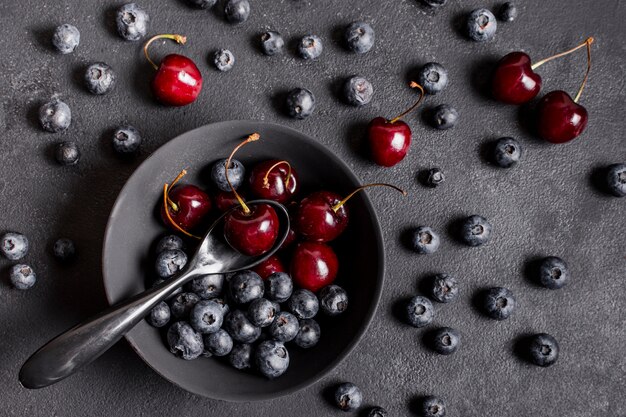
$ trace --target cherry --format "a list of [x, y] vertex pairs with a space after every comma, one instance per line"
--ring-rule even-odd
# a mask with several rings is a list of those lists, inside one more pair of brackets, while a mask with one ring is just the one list
[[261, 255], [272, 248], [278, 236], [279, 228], [279, 220], [274, 208], [267, 204], [258, 204], [248, 207], [241, 197], [230, 183], [228, 176], [228, 172], [232, 158], [237, 151], [246, 144], [260, 139], [259, 134], [255, 133], [250, 136], [233, 150], [225, 164], [226, 178], [240, 206], [229, 211], [224, 218], [224, 234], [227, 241], [233, 248], [246, 255], [251, 256], [256, 256]]
[[296, 172], [287, 161], [281, 160], [269, 160], [257, 164], [253, 169], [249, 178], [250, 190], [255, 197], [273, 200], [282, 203], [288, 202], [299, 189], [299, 183]]
[[312, 193], [301, 201], [294, 217], [295, 230], [307, 240], [322, 242], [326, 242], [334, 240], [344, 231], [347, 226], [349, 218], [348, 208], [344, 205], [354, 194], [366, 188], [374, 186], [386, 186], [397, 190], [406, 195], [406, 192], [392, 185], [379, 183], [363, 185], [342, 199], [338, 194], [326, 191], [320, 191]]
[[167, 34], [153, 36], [144, 46], [144, 53], [147, 60], [157, 71], [152, 81], [151, 86], [154, 96], [163, 104], [174, 106], [183, 106], [194, 102], [202, 89], [202, 76], [198, 68], [192, 60], [182, 55], [176, 54], [169, 54], [162, 60], [158, 66], [152, 61], [148, 54], [148, 48], [153, 41], [164, 38], [173, 40], [180, 44], [186, 43], [186, 36]]
[[339, 266], [337, 257], [331, 247], [323, 243], [313, 242], [303, 242], [298, 244], [294, 250], [290, 266], [291, 275], [294, 282], [302, 288], [315, 292], [324, 287], [330, 284], [335, 280]]
[[276, 272], [286, 272], [286, 269], [283, 264], [281, 260], [275, 254], [252, 269], [264, 280], [267, 279], [270, 275]]
[[220, 190], [217, 193], [214, 198], [216, 207], [220, 212], [225, 212], [231, 208], [239, 204], [239, 203], [234, 193]]
[[187, 231], [191, 230], [199, 224], [211, 210], [211, 201], [209, 196], [202, 190], [196, 186], [188, 184], [182, 185], [175, 185], [186, 173], [184, 169], [171, 184], [164, 184], [164, 197], [163, 204], [161, 208], [161, 216], [164, 223], [169, 226], [189, 236], [193, 236]]
[[424, 89], [418, 84], [411, 81], [410, 87], [420, 89], [420, 96], [418, 101], [410, 108], [398, 116], [390, 120], [380, 117], [375, 118], [368, 124], [368, 136], [371, 154], [373, 161], [380, 166], [389, 167], [393, 166], [400, 162], [406, 155], [411, 144], [412, 134], [410, 127], [400, 119], [417, 107], [424, 97]]

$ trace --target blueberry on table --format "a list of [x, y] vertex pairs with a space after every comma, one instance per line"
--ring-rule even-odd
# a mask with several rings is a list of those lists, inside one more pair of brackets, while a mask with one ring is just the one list
[[264, 285], [260, 276], [256, 273], [252, 271], [247, 270], [245, 271], [238, 272], [232, 277], [231, 277], [228, 283], [229, 285], [230, 295], [233, 301], [239, 304], [245, 304], [262, 297], [264, 292]]
[[511, 2], [505, 2], [499, 9], [498, 13], [498, 17], [501, 21], [506, 22], [512, 22], [517, 18], [518, 14], [518, 10], [515, 4]]
[[166, 250], [184, 250], [184, 243], [182, 239], [178, 236], [174, 235], [166, 235], [160, 239], [156, 246], [156, 255]]
[[433, 396], [427, 396], [422, 400], [420, 408], [420, 416], [425, 417], [445, 417], [446, 413], [446, 409], [445, 404], [440, 398]]
[[375, 34], [373, 28], [368, 23], [356, 21], [346, 27], [344, 34], [344, 38], [347, 48], [351, 51], [356, 53], [363, 54], [369, 51], [373, 47], [375, 39]]
[[546, 257], [541, 262], [539, 266], [539, 283], [543, 286], [549, 289], [559, 289], [565, 286], [569, 280], [569, 271], [567, 265], [564, 260], [558, 257]]
[[299, 321], [299, 330], [294, 340], [294, 342], [298, 347], [303, 348], [310, 348], [314, 346], [318, 343], [321, 336], [321, 329], [319, 325], [315, 320], [311, 319], [305, 319]]
[[251, 367], [251, 360], [253, 352], [253, 346], [249, 344], [235, 344], [232, 349], [229, 355], [229, 363], [235, 368], [240, 370], [247, 369]]
[[453, 127], [458, 123], [459, 115], [458, 111], [453, 107], [447, 104], [441, 104], [432, 109], [430, 113], [430, 124], [435, 128], [441, 130], [445, 130], [449, 129]]
[[438, 235], [431, 227], [425, 226], [420, 226], [411, 232], [411, 248], [416, 252], [420, 254], [431, 254], [437, 251], [440, 245], [440, 239]]
[[98, 95], [102, 95], [107, 93], [113, 89], [116, 83], [116, 75], [112, 68], [107, 64], [103, 62], [96, 62], [87, 68], [84, 75], [84, 79], [87, 90], [93, 94]]
[[223, 329], [219, 329], [217, 332], [211, 333], [203, 335], [203, 339], [205, 350], [212, 355], [220, 357], [228, 355], [232, 351], [233, 345], [233, 341], [229, 334]]
[[137, 152], [142, 142], [142, 138], [140, 132], [135, 127], [128, 125], [117, 128], [113, 133], [112, 142], [114, 150], [118, 153], [124, 155], [132, 154]]
[[300, 41], [298, 45], [298, 53], [300, 57], [306, 60], [314, 60], [318, 58], [321, 54], [323, 50], [323, 45], [321, 40], [318, 36], [314, 35], [305, 35]]
[[504, 137], [497, 140], [494, 145], [492, 158], [496, 165], [503, 168], [510, 168], [518, 163], [522, 155], [522, 147], [518, 141], [511, 137]]
[[76, 250], [74, 242], [68, 238], [60, 238], [55, 241], [53, 248], [53, 254], [56, 259], [62, 262], [66, 262], [70, 261], [75, 258], [76, 254]]
[[263, 298], [259, 298], [251, 302], [247, 311], [247, 316], [251, 323], [256, 326], [261, 328], [269, 326], [274, 321], [280, 310], [280, 306], [276, 303]]
[[264, 54], [268, 56], [272, 56], [283, 52], [284, 44], [284, 40], [282, 36], [279, 32], [273, 31], [266, 31], [261, 36], [261, 48]]
[[457, 350], [461, 343], [461, 337], [460, 333], [456, 330], [448, 327], [444, 327], [436, 330], [432, 333], [431, 344], [434, 351], [442, 355], [449, 355], [453, 353]]
[[327, 315], [332, 316], [338, 315], [344, 312], [348, 306], [348, 295], [344, 289], [337, 285], [328, 285], [320, 290], [319, 295], [319, 302], [321, 311]]
[[157, 257], [155, 267], [158, 276], [162, 278], [169, 278], [184, 268], [187, 262], [187, 255], [182, 251], [177, 249], [175, 250], [167, 250], [160, 253]]
[[225, 5], [224, 14], [228, 22], [234, 24], [239, 24], [245, 22], [249, 18], [250, 12], [250, 5], [248, 0], [228, 0]]
[[343, 411], [353, 411], [358, 409], [361, 405], [363, 400], [361, 391], [355, 384], [351, 383], [344, 383], [337, 386], [334, 394], [335, 404]]
[[235, 62], [235, 58], [233, 54], [230, 50], [226, 49], [220, 49], [214, 53], [213, 58], [213, 63], [216, 68], [217, 69], [222, 72], [226, 72], [232, 69]]
[[147, 12], [135, 3], [128, 3], [119, 8], [116, 14], [116, 23], [118, 34], [124, 39], [128, 41], [135, 41], [139, 40], [146, 35], [148, 29], [149, 17]]
[[290, 117], [298, 119], [304, 119], [310, 116], [315, 111], [316, 100], [314, 95], [310, 90], [302, 88], [297, 88], [290, 91], [287, 95], [285, 103], [286, 112]]
[[368, 80], [361, 76], [356, 75], [347, 79], [344, 85], [343, 90], [344, 99], [348, 104], [359, 107], [368, 104], [372, 99], [374, 92], [372, 84]]
[[480, 246], [489, 242], [490, 238], [491, 238], [492, 226], [484, 217], [477, 215], [472, 215], [464, 220], [461, 226], [461, 238], [468, 246]]
[[17, 264], [12, 266], [9, 272], [9, 277], [12, 284], [16, 289], [25, 290], [29, 289], [35, 284], [36, 280], [36, 274], [30, 266], [23, 264]]
[[528, 347], [529, 360], [534, 364], [543, 367], [551, 366], [557, 361], [559, 353], [559, 346], [557, 340], [551, 335], [544, 333], [533, 335], [529, 340]]
[[434, 277], [432, 282], [431, 293], [432, 297], [437, 301], [443, 303], [448, 303], [454, 301], [458, 297], [459, 291], [459, 285], [457, 280], [453, 277], [447, 274], [439, 274]]
[[52, 43], [58, 52], [62, 54], [68, 54], [73, 52], [80, 42], [80, 33], [78, 29], [74, 26], [69, 24], [64, 24], [55, 28], [52, 39]]
[[626, 196], [626, 164], [621, 163], [617, 163], [609, 166], [607, 170], [606, 181], [608, 188], [613, 195], [617, 197], [622, 197]]
[[196, 303], [197, 303], [201, 300], [196, 294], [188, 292], [183, 292], [173, 297], [170, 301], [170, 309], [173, 316], [178, 319], [187, 319]]
[[426, 181], [426, 185], [432, 188], [435, 188], [441, 184], [445, 181], [445, 177], [443, 172], [440, 168], [434, 167], [436, 168], [432, 168], [427, 172]]
[[223, 325], [223, 328], [227, 331], [234, 341], [242, 343], [252, 343], [258, 339], [261, 334], [261, 328], [253, 325], [248, 319], [245, 313], [240, 310], [235, 310], [226, 315]]
[[255, 363], [257, 368], [261, 373], [261, 374], [270, 379], [278, 377], [287, 371], [289, 364], [289, 355], [287, 350], [283, 343], [273, 340], [267, 340], [260, 343], [257, 347], [255, 353]]
[[271, 324], [268, 329], [269, 335], [275, 340], [282, 342], [288, 342], [294, 339], [297, 335], [299, 331], [299, 321], [293, 314], [285, 311], [279, 313]]
[[196, 303], [191, 310], [190, 314], [189, 321], [194, 330], [201, 334], [213, 333], [219, 330], [223, 324], [224, 314], [222, 307], [217, 303], [212, 300], [201, 300]]
[[24, 257], [28, 253], [29, 247], [29, 242], [25, 235], [15, 232], [8, 232], [0, 237], [0, 253], [6, 258], [10, 260], [18, 260]]
[[430, 300], [422, 296], [413, 296], [406, 304], [404, 308], [404, 316], [407, 323], [417, 328], [423, 327], [431, 323], [434, 318], [434, 308]]
[[169, 322], [171, 317], [171, 313], [169, 305], [166, 302], [162, 301], [152, 309], [146, 318], [146, 321], [152, 326], [158, 328], [163, 327]]
[[202, 9], [209, 9], [213, 7], [214, 7], [217, 2], [217, 0], [187, 0], [187, 3], [192, 6]]
[[299, 319], [313, 318], [317, 313], [319, 309], [319, 303], [318, 299], [312, 291], [305, 289], [298, 289], [292, 292], [292, 296], [287, 300], [286, 309], [295, 315]]
[[66, 141], [57, 144], [55, 151], [55, 159], [60, 165], [69, 166], [77, 164], [80, 158], [80, 151], [78, 146], [76, 142], [72, 141]]
[[445, 6], [448, 0], [422, 0], [422, 2], [431, 7], [436, 8], [440, 7]]
[[470, 39], [476, 41], [481, 42], [491, 40], [495, 35], [497, 27], [497, 22], [495, 17], [491, 11], [481, 8], [473, 11], [468, 15], [467, 24], [467, 32]]
[[417, 77], [417, 81], [423, 88], [426, 93], [431, 94], [437, 94], [447, 87], [448, 83], [448, 72], [441, 64], [433, 62], [429, 62], [422, 67], [419, 72]]
[[496, 320], [504, 320], [510, 317], [516, 307], [516, 301], [513, 294], [509, 289], [501, 287], [494, 287], [485, 291], [482, 298], [482, 305], [484, 313], [489, 317]]
[[193, 279], [190, 284], [190, 289], [201, 298], [206, 300], [215, 298], [221, 295], [223, 291], [224, 283], [224, 274], [211, 274], [202, 277]]
[[226, 158], [217, 161], [212, 165], [211, 172], [211, 178], [214, 184], [222, 191], [232, 191], [232, 188], [238, 189], [245, 179], [245, 167], [241, 162], [235, 159], [231, 159], [231, 163], [228, 170], [228, 181], [226, 177], [226, 169], [225, 165], [228, 159]]
[[293, 282], [290, 276], [284, 272], [277, 272], [270, 275], [265, 282], [265, 295], [269, 300], [281, 303], [289, 299], [293, 291]]
[[66, 130], [71, 125], [71, 111], [69, 106], [58, 98], [53, 98], [39, 108], [39, 119], [41, 127], [48, 132], [55, 133]]
[[386, 417], [389, 415], [388, 414], [387, 410], [381, 407], [375, 406], [377, 407], [372, 407], [368, 412], [367, 417]]
[[170, 326], [167, 332], [167, 339], [170, 350], [173, 354], [186, 360], [193, 360], [200, 356], [204, 350], [204, 346], [202, 338], [200, 334], [194, 331], [192, 327], [187, 322], [179, 321]]

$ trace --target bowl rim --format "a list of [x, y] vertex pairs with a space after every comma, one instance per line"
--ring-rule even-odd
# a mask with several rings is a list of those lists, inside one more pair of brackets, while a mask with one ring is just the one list
[[[207, 398], [237, 403], [257, 401], [267, 401], [289, 395], [317, 383], [331, 372], [344, 360], [350, 355], [363, 338], [369, 328], [378, 309], [384, 285], [386, 267], [385, 250], [383, 238], [383, 234], [377, 214], [368, 195], [363, 192], [362, 197], [367, 211], [374, 214], [371, 220], [377, 246], [378, 267], [376, 285], [374, 290], [372, 302], [356, 335], [338, 356], [313, 377], [284, 389], [271, 394], [262, 394], [257, 396], [249, 393], [249, 398], [229, 397], [217, 395], [213, 396], [184, 386], [165, 375], [151, 364], [144, 356], [132, 335], [132, 329], [124, 337], [136, 354], [155, 372], [167, 381], [188, 392]], [[280, 124], [251, 119], [214, 122], [200, 126], [182, 133], [171, 139], [152, 152], [146, 159], [139, 164], [125, 182], [112, 207], [108, 218], [103, 238], [101, 257], [103, 284], [105, 295], [110, 306], [114, 304], [107, 283], [107, 269], [105, 263], [107, 248], [110, 244], [110, 235], [115, 219], [116, 212], [120, 209], [122, 198], [133, 179], [139, 175], [143, 167], [158, 154], [166, 151], [170, 148], [177, 147], [184, 137], [193, 135], [193, 133], [211, 127], [228, 126], [234, 123], [253, 123], [259, 126], [283, 130], [288, 134], [296, 136], [300, 140], [304, 139], [314, 146], [322, 149], [332, 161], [342, 169], [352, 181], [358, 184], [362, 183], [349, 166], [332, 151], [323, 144], [304, 133], [292, 128]]]

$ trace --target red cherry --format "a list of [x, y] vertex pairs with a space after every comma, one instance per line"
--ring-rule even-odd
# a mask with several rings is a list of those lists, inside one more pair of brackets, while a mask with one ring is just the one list
[[297, 245], [294, 251], [290, 267], [291, 276], [295, 283], [302, 288], [315, 292], [324, 287], [330, 284], [335, 280], [339, 266], [337, 257], [331, 247], [323, 243], [311, 242], [304, 242]]
[[392, 120], [388, 120], [382, 117], [375, 118], [368, 124], [368, 136], [371, 154], [373, 161], [380, 166], [390, 167], [395, 165], [404, 159], [410, 147], [412, 136], [411, 128], [404, 122], [399, 120], [419, 105], [424, 95], [423, 88], [418, 84], [413, 82], [409, 85], [413, 88], [419, 88], [421, 93], [419, 99], [413, 106], [403, 113]]
[[220, 190], [215, 196], [215, 204], [217, 209], [221, 212], [225, 212], [235, 206], [239, 204], [239, 203], [234, 193]]
[[299, 183], [296, 172], [287, 161], [269, 160], [257, 164], [253, 169], [249, 178], [250, 190], [255, 197], [272, 200], [282, 203], [288, 202], [299, 189]]
[[588, 121], [588, 113], [584, 107], [576, 103], [566, 92], [557, 90], [546, 94], [540, 101], [537, 107], [538, 121], [538, 130], [541, 137], [546, 140], [552, 143], [565, 143], [579, 136], [584, 130]]
[[272, 274], [278, 272], [287, 272], [281, 260], [275, 255], [273, 255], [252, 269], [264, 280], [266, 279]]
[[274, 208], [266, 204], [256, 204], [247, 208], [247, 213], [242, 207], [232, 210], [225, 216], [224, 223], [224, 234], [227, 241], [233, 248], [242, 253], [249, 256], [256, 256], [261, 255], [272, 248], [278, 236], [279, 226], [279, 220]]
[[503, 57], [498, 63], [492, 79], [492, 93], [495, 99], [504, 103], [511, 104], [523, 104], [533, 99], [539, 92], [541, 88], [542, 82], [540, 75], [534, 72], [531, 63], [531, 59], [526, 53], [520, 52], [512, 52]]
[[202, 76], [198, 68], [192, 60], [184, 56], [177, 54], [172, 54], [168, 55], [162, 60], [158, 66], [152, 61], [148, 55], [147, 49], [154, 40], [163, 38], [175, 40], [177, 43], [184, 44], [186, 41], [186, 37], [179, 35], [157, 35], [150, 39], [144, 46], [144, 52], [147, 59], [157, 71], [152, 81], [151, 86], [153, 93], [158, 101], [166, 105], [177, 106], [183, 106], [191, 103], [196, 100], [202, 88]]
[[164, 188], [164, 203], [161, 207], [161, 216], [164, 223], [169, 226], [190, 236], [188, 231], [191, 230], [199, 224], [211, 210], [211, 201], [209, 196], [201, 189], [196, 186], [187, 184], [183, 185], [175, 185], [187, 173], [184, 169], [169, 186], [167, 183]]

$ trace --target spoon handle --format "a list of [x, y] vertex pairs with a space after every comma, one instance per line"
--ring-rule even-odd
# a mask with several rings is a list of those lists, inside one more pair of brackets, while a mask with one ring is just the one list
[[19, 374], [19, 380], [24, 387], [32, 389], [45, 387], [53, 384], [67, 377], [93, 361], [105, 352], [127, 333], [159, 303], [170, 295], [178, 288], [191, 279], [195, 274], [192, 269], [187, 269], [179, 275], [167, 280], [163, 283], [111, 307], [97, 315], [73, 327], [50, 341], [33, 354], [23, 365]]

